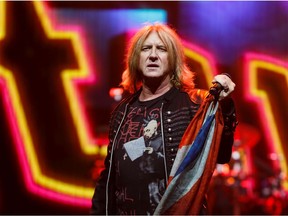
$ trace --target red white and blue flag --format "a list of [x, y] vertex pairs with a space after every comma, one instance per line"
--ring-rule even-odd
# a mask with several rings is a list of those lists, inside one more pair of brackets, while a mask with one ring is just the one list
[[154, 214], [155, 215], [198, 215], [202, 207], [204, 197], [206, 193], [215, 168], [223, 127], [223, 120], [218, 100], [214, 102], [214, 97], [210, 94], [204, 101], [193, 119], [187, 128], [182, 139], [170, 174], [167, 188]]

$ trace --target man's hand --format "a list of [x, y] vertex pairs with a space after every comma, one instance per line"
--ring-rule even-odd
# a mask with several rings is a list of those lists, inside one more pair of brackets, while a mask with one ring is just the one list
[[230, 77], [224, 74], [220, 74], [215, 76], [212, 82], [213, 84], [217, 82], [221, 84], [223, 86], [223, 90], [220, 92], [219, 99], [220, 100], [224, 99], [226, 97], [234, 91], [236, 85], [235, 84], [230, 78]]

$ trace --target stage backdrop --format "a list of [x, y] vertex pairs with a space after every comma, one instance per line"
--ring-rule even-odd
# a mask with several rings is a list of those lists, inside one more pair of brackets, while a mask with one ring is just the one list
[[[95, 183], [103, 166], [103, 160], [106, 154], [108, 124], [111, 111], [123, 96], [118, 88], [125, 65], [124, 61], [128, 40], [134, 32], [146, 23], [166, 23], [176, 29], [183, 41], [189, 65], [196, 74], [196, 88], [208, 89], [214, 75], [221, 73], [229, 73], [236, 84], [236, 89], [233, 95], [236, 105], [239, 123], [236, 133], [231, 164], [218, 167], [212, 180], [210, 193], [212, 208], [211, 213], [246, 214], [287, 214], [287, 182], [288, 100], [287, 96], [288, 84], [288, 2], [281, 1], [265, 2], [211, 1], [207, 2], [189, 1], [90, 1], [86, 2], [36, 1], [27, 2], [1, 1], [0, 6], [0, 170], [0, 214], [88, 214]], [[222, 203], [217, 200], [217, 190], [223, 191]]]

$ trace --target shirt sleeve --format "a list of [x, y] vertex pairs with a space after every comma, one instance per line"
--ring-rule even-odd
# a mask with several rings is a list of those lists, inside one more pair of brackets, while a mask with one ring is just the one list
[[236, 115], [236, 111], [234, 102], [232, 98], [227, 98], [220, 101], [221, 108], [224, 121], [224, 126], [221, 139], [218, 156], [217, 159], [217, 163], [222, 164], [227, 163], [230, 161], [232, 152], [232, 148], [234, 141], [234, 134], [236, 127], [238, 123]]

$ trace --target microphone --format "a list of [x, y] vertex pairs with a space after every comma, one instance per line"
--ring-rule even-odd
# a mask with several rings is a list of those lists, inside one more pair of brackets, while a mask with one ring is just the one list
[[220, 94], [220, 93], [224, 88], [219, 82], [215, 82], [212, 87], [211, 86], [209, 92], [210, 94], [215, 96]]
[[[215, 82], [211, 88], [210, 88], [209, 92], [210, 94], [215, 96], [220, 94], [221, 91], [225, 89], [224, 88], [219, 82]], [[222, 74], [228, 76], [231, 80], [231, 76], [230, 75], [226, 73], [222, 73]]]

